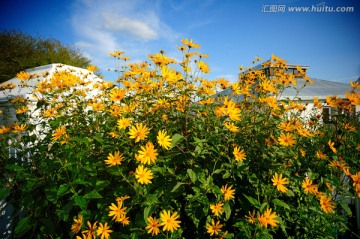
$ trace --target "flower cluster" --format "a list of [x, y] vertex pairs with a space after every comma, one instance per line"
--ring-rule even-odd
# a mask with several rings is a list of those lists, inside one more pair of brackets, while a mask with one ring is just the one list
[[[0, 86], [0, 91], [5, 92], [13, 106], [13, 116], [9, 109], [1, 108], [0, 117], [9, 123], [0, 123], [0, 156], [3, 160], [2, 183], [7, 186], [2, 195], [9, 194], [7, 199], [16, 207], [14, 216], [19, 223], [15, 227], [16, 236], [32, 238], [40, 237], [115, 238], [137, 238], [146, 237], [169, 238], [286, 238], [311, 238], [330, 237], [345, 230], [344, 223], [352, 214], [351, 208], [341, 199], [360, 196], [360, 155], [359, 116], [355, 109], [360, 105], [359, 82], [352, 82], [344, 98], [329, 95], [326, 99], [300, 100], [300, 94], [292, 98], [283, 98], [283, 92], [288, 89], [298, 92], [314, 83], [300, 66], [290, 70], [285, 60], [273, 55], [270, 60], [262, 63], [262, 67], [240, 67], [239, 81], [233, 82], [223, 78], [209, 80], [205, 77], [212, 69], [206, 61], [207, 55], [196, 51], [201, 47], [191, 39], [184, 39], [178, 49], [184, 57], [175, 59], [166, 55], [164, 51], [148, 56], [147, 62], [130, 62], [121, 50], [109, 54], [116, 60], [118, 77], [116, 82], [107, 82], [99, 78], [91, 79], [97, 68], [91, 65], [86, 73], [78, 74], [61, 69], [37, 82], [38, 76], [25, 72], [18, 73], [19, 87], [31, 88], [34, 93], [30, 97], [11, 97], [15, 85], [4, 83]], [[321, 111], [325, 109], [332, 112], [328, 120]], [[254, 63], [262, 60], [257, 56]]]

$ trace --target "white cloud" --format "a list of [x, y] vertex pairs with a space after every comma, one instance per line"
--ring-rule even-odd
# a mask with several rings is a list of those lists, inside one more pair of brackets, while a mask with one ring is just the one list
[[[104, 28], [108, 30], [117, 33], [124, 34], [129, 34], [139, 39], [146, 40], [150, 40], [155, 39], [158, 37], [158, 33], [157, 33], [155, 28], [148, 23], [146, 22], [135, 19], [132, 19], [125, 16], [122, 16], [113, 14], [103, 13], [102, 16], [104, 20], [103, 24]], [[156, 17], [154, 21], [157, 21]]]
[[172, 30], [165, 21], [167, 19], [161, 19], [162, 7], [163, 2], [158, 0], [153, 1], [139, 0], [78, 0], [73, 4], [71, 21], [74, 32], [77, 37], [77, 41], [76, 46], [83, 50], [86, 54], [92, 56], [93, 63], [106, 69], [113, 67], [114, 61], [107, 55], [115, 50], [125, 51], [132, 59], [145, 59], [147, 54], [154, 53], [162, 48], [157, 49], [157, 43], [161, 42], [162, 46], [170, 44], [173, 45], [174, 40], [178, 41], [178, 34]]

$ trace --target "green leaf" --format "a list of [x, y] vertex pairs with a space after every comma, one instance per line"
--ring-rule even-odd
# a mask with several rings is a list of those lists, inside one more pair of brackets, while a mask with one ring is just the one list
[[348, 216], [352, 216], [352, 212], [349, 206], [347, 206], [349, 205], [342, 202], [338, 202], [341, 206], [346, 212], [348, 215]]
[[229, 204], [230, 203], [225, 203], [224, 205], [225, 219], [226, 220], [228, 220], [230, 218], [231, 214], [231, 208]]
[[259, 210], [262, 212], [264, 208], [268, 205], [265, 201], [261, 206]]
[[179, 142], [182, 142], [180, 141], [184, 138], [183, 136], [179, 134], [174, 134], [176, 135], [173, 135], [172, 139], [172, 143], [171, 148], [175, 147]]
[[273, 199], [272, 202], [276, 205], [280, 206], [289, 210], [290, 210], [290, 209], [289, 205], [284, 202], [284, 201], [277, 199]]
[[228, 172], [225, 172], [225, 174], [223, 174], [222, 178], [223, 176], [223, 179], [229, 178], [231, 176], [231, 172], [230, 171], [226, 171]]
[[60, 197], [64, 195], [69, 192], [69, 185], [67, 184], [62, 184], [58, 189], [57, 193], [57, 197]]
[[80, 207], [81, 209], [86, 210], [87, 205], [86, 200], [83, 196], [76, 196], [74, 200], [75, 204], [76, 205]]
[[177, 182], [177, 183], [171, 191], [171, 192], [175, 192], [180, 186], [184, 184], [185, 183], [179, 182]]
[[100, 190], [101, 190], [110, 184], [108, 181], [97, 181], [95, 186], [95, 190], [99, 191]]
[[147, 219], [149, 216], [151, 210], [151, 206], [147, 206], [149, 207], [145, 207], [144, 210], [144, 220], [147, 224]]
[[103, 144], [103, 140], [104, 141], [102, 136], [100, 135], [94, 135], [92, 138], [101, 144]]
[[244, 195], [249, 202], [254, 206], [257, 208], [260, 208], [260, 204], [255, 198], [248, 196], [244, 194]]
[[146, 197], [146, 202], [148, 202], [150, 204], [154, 204], [158, 203], [158, 195], [156, 194], [147, 194]]
[[192, 182], [195, 183], [197, 179], [196, 173], [191, 169], [187, 169], [187, 173], [189, 176]]
[[93, 199], [102, 198], [102, 196], [96, 191], [92, 191], [88, 193], [84, 196], [86, 199]]
[[6, 169], [9, 170], [21, 171], [26, 170], [24, 168], [18, 165], [14, 164], [8, 164], [7, 166], [6, 164]]
[[2, 200], [6, 199], [9, 194], [10, 190], [9, 188], [1, 188], [0, 191], [0, 200]]
[[20, 235], [24, 233], [31, 228], [30, 220], [31, 218], [29, 215], [28, 217], [22, 218], [18, 223], [15, 229], [15, 235]]
[[287, 190], [286, 193], [286, 195], [291, 197], [296, 195], [294, 193], [294, 192], [290, 190]]

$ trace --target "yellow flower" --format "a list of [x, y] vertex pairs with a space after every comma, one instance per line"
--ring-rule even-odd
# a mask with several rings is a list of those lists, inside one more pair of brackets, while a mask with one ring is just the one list
[[122, 153], [121, 155], [119, 151], [115, 151], [114, 154], [110, 153], [107, 158], [109, 160], [104, 160], [107, 165], [108, 163], [108, 167], [119, 165], [121, 165], [121, 162], [124, 157]]
[[226, 89], [229, 85], [229, 80], [223, 79], [225, 78], [220, 78], [218, 81], [219, 86], [220, 84], [221, 89]]
[[3, 125], [0, 127], [0, 134], [4, 134], [10, 131], [10, 128]]
[[123, 196], [121, 196], [116, 198], [117, 203], [118, 202], [121, 202], [126, 201], [124, 200], [131, 198], [127, 195]]
[[171, 68], [168, 67], [168, 66], [165, 66], [161, 67], [161, 70], [163, 78], [170, 84], [174, 84], [181, 79], [181, 75], [180, 73], [175, 71], [175, 69]]
[[321, 160], [325, 160], [327, 157], [327, 155], [318, 150], [316, 153], [316, 157]]
[[97, 230], [97, 236], [100, 236], [101, 234], [101, 239], [108, 239], [112, 230], [108, 230], [111, 228], [109, 227], [107, 222], [105, 222], [104, 226], [101, 222]]
[[126, 90], [117, 88], [113, 88], [110, 93], [109, 97], [111, 101], [119, 101], [123, 99], [126, 93]]
[[163, 231], [169, 231], [173, 232], [173, 231], [178, 229], [180, 226], [181, 221], [177, 220], [178, 219], [178, 215], [177, 212], [176, 212], [171, 215], [171, 212], [169, 211], [163, 210], [160, 214], [160, 222], [161, 220], [160, 226], [163, 226]]
[[25, 113], [28, 109], [28, 107], [27, 106], [23, 106], [23, 107], [16, 109], [16, 114], [21, 114]]
[[57, 141], [62, 135], [66, 134], [66, 127], [63, 125], [55, 129], [55, 132], [51, 135], [53, 136], [52, 140], [55, 141]]
[[337, 152], [336, 148], [334, 146], [334, 142], [331, 142], [331, 140], [329, 140], [328, 143], [329, 146], [332, 151], [336, 154]]
[[96, 238], [95, 231], [95, 230], [97, 227], [97, 222], [95, 222], [92, 226], [91, 224], [88, 220], [87, 222], [88, 228], [89, 229], [82, 231], [83, 232], [81, 233], [86, 235], [86, 238], [90, 239], [92, 238]]
[[151, 179], [153, 178], [153, 174], [152, 174], [151, 170], [150, 170], [142, 165], [139, 165], [136, 170], [135, 172], [135, 176], [140, 184], [147, 184], [151, 183]]
[[209, 73], [210, 71], [208, 64], [202, 61], [201, 61], [197, 63], [198, 67], [200, 70], [201, 71], [204, 73]]
[[117, 219], [116, 222], [118, 222], [125, 226], [125, 225], [129, 225], [130, 222], [128, 216], [127, 218], [125, 213], [124, 215]]
[[306, 155], [306, 151], [302, 149], [300, 149], [300, 153], [302, 157], [305, 157]]
[[221, 192], [222, 192], [224, 196], [224, 200], [227, 201], [234, 198], [235, 191], [236, 190], [232, 189], [232, 185], [229, 186], [229, 188], [227, 184], [223, 186], [222, 185]]
[[122, 201], [118, 201], [116, 206], [114, 203], [111, 203], [111, 206], [109, 206], [110, 211], [111, 210], [108, 215], [109, 216], [113, 216], [112, 220], [118, 221], [122, 217], [126, 215], [126, 213], [125, 211], [127, 207], [123, 207], [123, 205]]
[[240, 131], [239, 128], [232, 123], [227, 122], [223, 125], [232, 132], [236, 133]]
[[267, 227], [269, 225], [273, 227], [276, 227], [279, 222], [280, 221], [276, 220], [277, 217], [276, 212], [271, 213], [271, 209], [268, 208], [262, 215], [258, 216], [258, 219], [261, 225], [262, 226]]
[[302, 187], [304, 190], [304, 191], [306, 194], [311, 193], [316, 194], [318, 190], [318, 189], [317, 185], [313, 185], [312, 183], [313, 181], [307, 178], [305, 179], [304, 179], [302, 183]]
[[200, 48], [200, 45], [193, 42], [191, 38], [189, 41], [186, 37], [186, 39], [182, 39], [181, 41], [182, 43], [190, 48]]
[[102, 103], [97, 102], [95, 103], [94, 103], [90, 105], [93, 109], [93, 110], [97, 111], [101, 111], [105, 109], [105, 105]]
[[360, 185], [360, 172], [355, 173], [357, 174], [351, 174], [350, 176], [353, 180], [353, 186]]
[[278, 190], [282, 192], [286, 192], [288, 190], [284, 185], [288, 184], [287, 179], [288, 178], [282, 178], [282, 174], [278, 175], [276, 172], [272, 179], [273, 185], [277, 187]]
[[323, 108], [322, 103], [322, 102], [318, 100], [318, 97], [316, 97], [313, 99], [314, 105], [315, 107], [321, 110]]
[[143, 146], [141, 146], [141, 150], [139, 152], [138, 159], [140, 159], [141, 163], [145, 164], [149, 164], [154, 163], [158, 154], [156, 149], [155, 149], [153, 144], [152, 142], [148, 142], [145, 147]]
[[82, 234], [82, 237], [78, 236], [76, 236], [76, 239], [88, 239], [87, 236], [88, 235]]
[[246, 159], [246, 155], [243, 149], [239, 150], [241, 149], [239, 147], [235, 147], [233, 153], [235, 157], [235, 160], [238, 161], [242, 161]]
[[232, 108], [228, 108], [226, 114], [232, 121], [239, 121], [241, 118], [241, 110], [239, 108], [233, 107]]
[[223, 205], [225, 204], [221, 203], [217, 203], [215, 204], [210, 204], [210, 209], [211, 209], [213, 214], [216, 216], [220, 216], [224, 211]]
[[358, 92], [354, 91], [355, 92], [350, 93], [352, 94], [346, 93], [345, 94], [347, 98], [351, 103], [351, 104], [356, 105], [360, 105], [360, 96]]
[[116, 49], [113, 53], [109, 53], [109, 56], [118, 57], [122, 54], [126, 53], [123, 51], [116, 51]]
[[82, 226], [83, 215], [82, 217], [82, 215], [78, 215], [78, 217], [73, 219], [74, 220], [74, 224], [71, 227], [72, 232], [75, 234], [77, 234], [80, 230]]
[[334, 206], [334, 202], [331, 202], [331, 198], [324, 196], [320, 196], [320, 204], [322, 209], [326, 214], [331, 213], [333, 212]]
[[132, 126], [128, 134], [129, 134], [131, 139], [135, 139], [135, 142], [140, 142], [138, 141], [146, 139], [149, 132], [148, 128], [144, 125], [141, 123], [139, 124], [134, 125], [136, 126]]
[[50, 109], [46, 109], [44, 113], [44, 116], [47, 118], [49, 118], [57, 115], [57, 111], [55, 109], [51, 108]]
[[172, 58], [170, 58], [165, 55], [160, 53], [155, 53], [157, 54], [149, 55], [148, 58], [152, 60], [152, 62], [156, 65], [162, 66], [167, 65], [171, 63], [176, 63], [176, 61]]
[[282, 132], [278, 139], [280, 145], [287, 146], [293, 146], [296, 142], [296, 141], [293, 135], [289, 133], [286, 134], [286, 135], [283, 133]]
[[168, 136], [164, 130], [160, 130], [158, 133], [157, 137], [157, 141], [160, 146], [166, 149], [169, 149], [172, 143], [172, 139], [171, 141], [170, 136]]
[[119, 130], [124, 129], [130, 126], [131, 124], [131, 120], [127, 118], [122, 118], [117, 121], [117, 126]]
[[250, 223], [253, 224], [254, 224], [256, 219], [255, 216], [255, 210], [253, 210], [253, 212], [248, 211], [249, 215], [250, 216], [245, 216], [245, 218], [247, 218]]
[[360, 82], [356, 81], [356, 82], [351, 81], [350, 84], [352, 87], [356, 89], [356, 88], [360, 89]]
[[348, 123], [347, 122], [344, 126], [344, 129], [350, 132], [352, 132], [356, 131], [356, 127], [352, 126]]
[[211, 224], [206, 224], [207, 232], [211, 235], [209, 236], [218, 235], [219, 232], [221, 232], [221, 228], [224, 226], [221, 224], [220, 225], [220, 221], [215, 222], [213, 218], [211, 221]]
[[28, 80], [32, 77], [31, 76], [28, 72], [22, 71], [20, 72], [15, 76], [21, 80]]
[[25, 124], [19, 124], [17, 123], [14, 125], [13, 132], [18, 133], [25, 131], [27, 129], [27, 125]]
[[152, 236], [157, 235], [158, 235], [160, 231], [159, 226], [160, 226], [157, 218], [155, 216], [154, 218], [150, 216], [150, 217], [147, 218], [148, 223], [146, 227], [147, 230], [148, 228], [148, 233], [150, 234], [151, 232]]
[[314, 135], [313, 133], [306, 129], [305, 128], [297, 127], [297, 132], [298, 132], [300, 136], [307, 137], [313, 137]]
[[108, 134], [113, 138], [119, 138], [119, 134], [115, 132], [109, 132]]
[[271, 92], [277, 94], [278, 94], [278, 92], [276, 88], [274, 87], [273, 83], [269, 80], [263, 80], [260, 84], [260, 86], [264, 92]]
[[98, 67], [94, 65], [89, 65], [87, 68], [87, 70], [93, 72], [99, 69], [98, 68]]

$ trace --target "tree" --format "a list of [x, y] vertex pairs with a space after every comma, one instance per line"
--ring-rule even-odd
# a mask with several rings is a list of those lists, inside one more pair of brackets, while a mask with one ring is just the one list
[[18, 30], [2, 30], [0, 33], [0, 83], [8, 80], [14, 77], [19, 71], [38, 66], [54, 63], [61, 63], [84, 68], [90, 65], [91, 60], [84, 56], [82, 52], [72, 46], [63, 44], [58, 40], [51, 38], [45, 39], [39, 36], [35, 37], [25, 34]]

